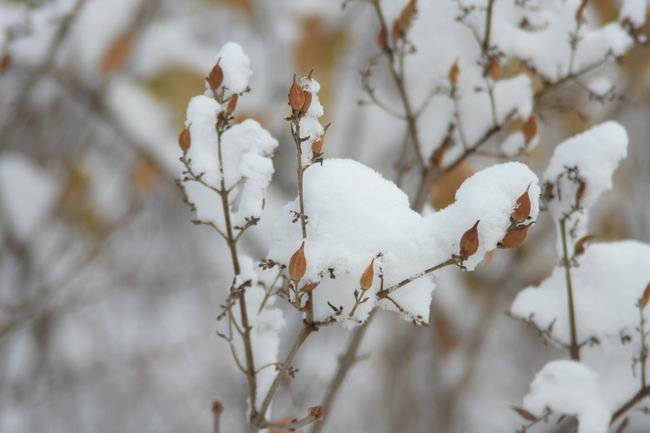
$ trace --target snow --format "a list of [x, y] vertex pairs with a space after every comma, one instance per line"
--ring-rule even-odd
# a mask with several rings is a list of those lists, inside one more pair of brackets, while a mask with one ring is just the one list
[[579, 425], [577, 433], [606, 433], [610, 422], [611, 412], [603, 397], [604, 390], [601, 386], [598, 375], [585, 365], [575, 361], [563, 360], [549, 362], [536, 376], [531, 385], [529, 394], [524, 397], [523, 405], [525, 409], [538, 416], [542, 415], [548, 409], [556, 413], [577, 416]]
[[[478, 219], [482, 220], [479, 227], [480, 247], [476, 254], [464, 262], [468, 270], [474, 269], [489, 250], [495, 249], [510, 224], [510, 215], [517, 198], [529, 187], [532, 208], [530, 222], [536, 220], [539, 190], [536, 177], [523, 163], [500, 164], [481, 171], [465, 181], [456, 194], [456, 203], [439, 212], [423, 217], [410, 208], [407, 196], [392, 183], [371, 169], [355, 161], [342, 159], [326, 159], [322, 165], [311, 166], [304, 174], [304, 188], [305, 208], [308, 219], [305, 249], [307, 268], [303, 281], [320, 283], [313, 292], [315, 320], [323, 320], [332, 316], [333, 311], [329, 304], [343, 308], [343, 313], [335, 318], [348, 326], [364, 321], [375, 306], [394, 311], [399, 310], [392, 301], [375, 299], [381, 283], [379, 268], [383, 269], [385, 289], [434, 265], [444, 262], [459, 252], [459, 239]], [[287, 205], [274, 226], [269, 258], [285, 264], [302, 243], [300, 225], [291, 222], [292, 211], [297, 211], [299, 203], [295, 200]], [[428, 275], [394, 291], [391, 296], [401, 307], [406, 318], [427, 322], [432, 291], [436, 285]], [[372, 259], [379, 254], [383, 255], [376, 262], [375, 279], [367, 294], [370, 299], [349, 316], [354, 304], [353, 291], [358, 288], [360, 277]], [[333, 270], [335, 278], [330, 275], [329, 269]]]
[[[222, 135], [223, 182], [226, 189], [234, 188], [230, 195], [231, 214], [233, 226], [243, 226], [248, 218], [258, 218], [262, 212], [265, 193], [273, 173], [272, 155], [279, 143], [255, 120], [248, 119], [233, 126]], [[215, 125], [218, 114], [222, 108], [217, 101], [204, 95], [193, 97], [188, 106], [186, 124], [190, 129], [192, 143], [187, 155], [192, 169], [197, 176], [202, 174], [202, 180], [212, 187], [220, 189], [222, 180]], [[225, 231], [225, 226], [221, 204], [215, 192], [197, 182], [185, 181], [184, 185], [190, 201], [196, 205], [198, 219], [212, 222]]]
[[228, 42], [222, 46], [216, 57], [215, 63], [218, 61], [224, 73], [223, 86], [227, 89], [226, 96], [231, 94], [244, 92], [248, 87], [253, 73], [250, 67], [250, 60], [240, 45], [234, 42]]
[[[573, 238], [582, 234], [586, 226], [585, 222], [587, 216], [585, 210], [592, 206], [603, 192], [612, 188], [612, 176], [619, 163], [627, 154], [628, 137], [624, 128], [616, 122], [610, 121], [596, 126], [563, 142], [555, 149], [548, 166], [543, 175], [544, 183], [548, 182], [554, 185], [553, 189], [554, 198], [548, 202], [549, 210], [554, 219], [559, 220], [570, 215], [572, 228], [579, 218], [582, 224], [579, 230], [573, 230], [576, 234]], [[576, 204], [576, 195], [580, 187], [580, 181], [571, 180], [567, 170], [571, 168], [577, 168], [577, 175], [585, 184], [586, 188], [579, 203], [580, 208], [577, 214], [572, 215]]]
[[[639, 313], [636, 304], [648, 282], [647, 268], [650, 263], [650, 245], [632, 240], [607, 243], [596, 243], [588, 246], [584, 254], [578, 257], [579, 266], [572, 269], [572, 278], [577, 334], [580, 343], [594, 337], [602, 341], [611, 340], [617, 343], [622, 335], [628, 335], [635, 338], [635, 328], [639, 322]], [[567, 299], [564, 267], [557, 266], [549, 277], [537, 287], [527, 287], [516, 296], [510, 311], [515, 317], [532, 320], [539, 329], [546, 329], [553, 324], [551, 333], [554, 338], [564, 344], [570, 344], [570, 330], [567, 306]]]
[[0, 216], [6, 217], [8, 226], [20, 241], [27, 241], [35, 232], [43, 222], [53, 207], [59, 190], [60, 189], [55, 179], [44, 170], [22, 155], [15, 153], [7, 153], [0, 160], [0, 205], [2, 209]]
[[619, 21], [624, 22], [622, 21], [628, 20], [636, 29], [644, 25], [646, 17], [647, 0], [624, 0], [620, 12], [619, 17]]
[[312, 96], [311, 103], [307, 111], [300, 121], [300, 136], [306, 140], [301, 143], [301, 147], [303, 154], [303, 164], [311, 163], [313, 155], [311, 149], [312, 143], [322, 136], [325, 131], [319, 120], [324, 114], [324, 109], [319, 99], [318, 94], [320, 90], [320, 85], [318, 81], [312, 78], [304, 77], [300, 81], [300, 85], [304, 90], [308, 90]]

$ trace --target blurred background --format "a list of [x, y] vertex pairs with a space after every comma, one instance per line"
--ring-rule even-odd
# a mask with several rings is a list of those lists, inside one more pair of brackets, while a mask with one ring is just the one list
[[[286, 122], [286, 95], [293, 73], [304, 74], [311, 70], [322, 85], [321, 100], [332, 125], [327, 137], [327, 156], [357, 159], [393, 179], [406, 126], [375, 107], [357, 103], [366, 99], [359, 74], [376, 53], [377, 25], [371, 10], [358, 2], [343, 8], [340, 0], [0, 0], [0, 432], [210, 432], [210, 402], [216, 398], [224, 403], [223, 432], [243, 431], [246, 383], [233, 362], [227, 345], [215, 335], [217, 308], [224, 300], [231, 275], [226, 246], [208, 228], [195, 226], [174, 182], [180, 171], [176, 141], [189, 99], [204, 90], [203, 80], [223, 42], [238, 41], [252, 59], [252, 92], [239, 100], [239, 116], [256, 118], [281, 142], [263, 224], [245, 235], [242, 248], [253, 257], [265, 257], [271, 215], [295, 196], [293, 147]], [[534, 331], [504, 314], [518, 290], [545, 278], [555, 263], [553, 225], [544, 217], [522, 249], [495, 254], [475, 273], [443, 272], [433, 299], [431, 327], [416, 327], [392, 314], [379, 313], [360, 349], [361, 356], [345, 381], [324, 432], [513, 432], [523, 423], [509, 407], [519, 403], [535, 373], [550, 359], [564, 356], [559, 350], [544, 345]], [[599, 103], [571, 84], [558, 90], [546, 106], [535, 107], [540, 118], [541, 142], [530, 154], [519, 158], [541, 174], [556, 143], [604, 119], [619, 120], [631, 136], [629, 156], [617, 173], [614, 190], [600, 201], [590, 226], [601, 239], [634, 238], [650, 242], [650, 48], [638, 45], [619, 63], [600, 70], [614, 82], [621, 97]], [[297, 415], [321, 401], [351, 332], [333, 327], [321, 330], [308, 343], [296, 362], [300, 372], [274, 403], [274, 416]], [[437, 77], [446, 75], [450, 62], [441, 58], [440, 45], [449, 35], [430, 23], [424, 10], [414, 25], [415, 58], [408, 90], [413, 95], [428, 94]], [[432, 187], [435, 207], [448, 205], [458, 184], [477, 169], [495, 162], [494, 158], [476, 156]], [[604, 23], [615, 19], [619, 6], [617, 0], [593, 0], [593, 19]], [[433, 107], [419, 122], [424, 140], [433, 143], [440, 130]], [[400, 105], [386, 73], [377, 68], [373, 84]], [[283, 337], [282, 354], [300, 324], [296, 314], [286, 313], [290, 323]], [[400, 10], [403, 1], [385, 0], [388, 9]], [[552, 109], [559, 98], [573, 109]]]

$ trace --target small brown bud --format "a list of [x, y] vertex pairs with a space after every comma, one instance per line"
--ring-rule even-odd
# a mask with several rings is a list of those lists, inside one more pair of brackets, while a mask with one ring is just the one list
[[574, 255], [578, 256], [584, 254], [584, 253], [586, 249], [586, 244], [591, 241], [596, 237], [592, 235], [586, 235], [582, 237], [581, 237], [576, 243], [574, 247]]
[[460, 71], [459, 68], [458, 64], [458, 60], [456, 60], [452, 65], [448, 73], [448, 78], [454, 88], [457, 84], [458, 76]]
[[378, 33], [377, 38], [377, 42], [380, 47], [383, 51], [389, 51], [390, 49], [389, 45], [388, 44], [388, 38], [386, 29], [383, 25]]
[[527, 410], [519, 407], [514, 407], [513, 405], [512, 409], [520, 416], [524, 419], [528, 421], [537, 421], [538, 419], [536, 416]]
[[502, 240], [498, 243], [498, 247], [505, 249], [514, 248], [518, 247], [523, 243], [526, 238], [528, 230], [531, 225], [524, 225], [526, 226], [516, 227], [508, 231]]
[[239, 95], [237, 94], [233, 94], [230, 98], [226, 109], [226, 113], [230, 115], [231, 114], [235, 111], [238, 101]]
[[537, 134], [538, 130], [537, 121], [535, 115], [531, 115], [526, 122], [522, 124], [522, 128], [521, 129], [524, 136], [526, 144], [530, 144], [533, 140]]
[[435, 167], [441, 168], [442, 166], [443, 160], [447, 150], [449, 146], [445, 143], [448, 143], [445, 141], [442, 145], [435, 149], [431, 157], [431, 161]]
[[462, 235], [460, 242], [460, 256], [465, 259], [475, 254], [478, 249], [479, 245], [479, 236], [477, 228], [480, 220], [476, 220], [478, 221], [468, 230]]
[[370, 263], [364, 271], [360, 279], [360, 286], [361, 290], [365, 291], [369, 289], [372, 285], [374, 277], [374, 257]]
[[180, 132], [178, 140], [179, 146], [184, 154], [187, 153], [191, 146], [191, 135], [189, 126], [187, 126]]
[[642, 297], [640, 301], [641, 305], [644, 309], [650, 302], [650, 283], [648, 283], [644, 290]]
[[226, 115], [225, 117], [224, 112], [220, 112], [217, 117], [217, 120], [215, 126], [217, 129], [221, 129], [225, 127], [223, 126], [226, 126], [227, 120]]
[[585, 181], [581, 180], [579, 180], [579, 184], [578, 188], [576, 192], [576, 205], [579, 205], [581, 201], [584, 196], [586, 189], [587, 186]]
[[12, 61], [11, 54], [8, 52], [4, 52], [6, 53], [0, 54], [0, 73], [4, 73], [9, 67], [11, 64], [11, 59]]
[[288, 96], [289, 104], [291, 108], [294, 113], [300, 111], [304, 103], [304, 96], [303, 91], [300, 87], [295, 80], [295, 75], [294, 75], [292, 84], [290, 88]]
[[526, 191], [522, 195], [518, 197], [515, 207], [511, 215], [511, 219], [517, 223], [521, 223], [528, 219], [530, 215], [531, 209], [531, 203], [528, 191], [529, 191], [530, 183]]
[[224, 74], [222, 69], [218, 61], [217, 64], [213, 67], [208, 76], [207, 79], [209, 85], [212, 90], [215, 91], [221, 86], [223, 82]]
[[502, 71], [501, 70], [501, 66], [497, 57], [495, 56], [494, 56], [490, 58], [490, 62], [488, 66], [488, 74], [493, 80], [497, 80], [501, 78]]
[[582, 0], [581, 3], [576, 11], [575, 18], [576, 21], [581, 21], [583, 17], [585, 9], [586, 9], [587, 1], [588, 0]]
[[290, 260], [289, 267], [289, 275], [290, 279], [296, 282], [302, 279], [306, 271], [307, 262], [304, 251], [305, 246], [303, 241], [300, 247], [292, 256]]
[[215, 400], [212, 402], [211, 409], [214, 414], [221, 414], [223, 411], [223, 405], [220, 401], [216, 400]]
[[324, 142], [324, 135], [322, 135], [313, 142], [312, 143], [311, 147], [312, 151], [312, 155], [314, 159], [321, 155], [323, 150]]
[[314, 406], [309, 408], [309, 415], [316, 420], [320, 420], [325, 416], [324, 411], [321, 406]]
[[311, 91], [307, 89], [303, 89], [303, 95], [304, 101], [301, 108], [301, 113], [306, 113], [311, 105], [312, 99], [312, 95]]

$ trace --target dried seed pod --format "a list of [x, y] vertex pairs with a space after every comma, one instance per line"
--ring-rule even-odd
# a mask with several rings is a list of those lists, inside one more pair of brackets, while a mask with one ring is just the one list
[[313, 291], [318, 285], [320, 283], [316, 282], [311, 282], [306, 284], [303, 286], [302, 291], [309, 293]]
[[294, 75], [292, 84], [290, 88], [288, 96], [289, 104], [291, 108], [294, 113], [298, 112], [302, 107], [304, 103], [304, 95], [302, 90], [295, 80], [295, 75]]
[[477, 227], [480, 221], [481, 220], [477, 220], [475, 224], [468, 230], [462, 235], [460, 242], [460, 256], [465, 259], [475, 254], [478, 249], [479, 245], [479, 236]]
[[223, 70], [217, 61], [217, 64], [213, 67], [208, 76], [207, 79], [209, 85], [212, 90], [215, 91], [222, 85], [224, 76]]
[[644, 290], [642, 297], [640, 301], [641, 305], [644, 309], [650, 302], [650, 283], [648, 283]]
[[184, 154], [187, 153], [191, 146], [191, 135], [189, 126], [187, 126], [180, 132], [178, 140], [179, 146]]
[[310, 416], [316, 420], [321, 420], [324, 416], [325, 415], [324, 411], [321, 406], [312, 406], [314, 407], [310, 407], [308, 411]]
[[374, 257], [370, 263], [364, 271], [360, 279], [360, 286], [361, 290], [365, 291], [369, 289], [372, 285], [374, 277]]
[[459, 68], [458, 64], [458, 60], [456, 60], [452, 65], [448, 73], [448, 78], [451, 84], [455, 87], [457, 84], [458, 76], [460, 71]]
[[579, 180], [579, 184], [578, 189], [577, 189], [575, 198], [576, 200], [576, 204], [578, 207], [581, 201], [584, 196], [586, 189], [587, 186], [585, 181], [581, 180]]
[[383, 25], [378, 33], [377, 38], [377, 42], [380, 47], [383, 51], [389, 51], [390, 49], [389, 45], [388, 44], [388, 38], [386, 29]]
[[502, 240], [498, 243], [498, 247], [505, 249], [511, 248], [515, 248], [519, 246], [523, 243], [526, 238], [528, 230], [531, 225], [524, 225], [526, 226], [516, 227], [508, 231]]
[[585, 9], [587, 4], [587, 0], [582, 0], [581, 3], [576, 11], [575, 16], [575, 20], [577, 21], [581, 21], [583, 17]]
[[226, 113], [230, 115], [231, 114], [235, 111], [238, 101], [239, 95], [237, 94], [233, 94], [230, 98], [226, 109]]
[[12, 58], [11, 59], [11, 54], [8, 52], [4, 52], [6, 53], [0, 54], [0, 73], [4, 72], [8, 69], [11, 64]]
[[314, 159], [321, 155], [323, 150], [324, 142], [324, 135], [322, 135], [313, 142], [312, 143], [311, 147], [312, 151], [312, 156]]
[[531, 209], [531, 203], [528, 191], [530, 187], [530, 183], [526, 190], [522, 195], [518, 197], [515, 207], [511, 215], [512, 220], [517, 223], [521, 223], [528, 219], [530, 215]]
[[306, 271], [307, 262], [304, 251], [305, 246], [303, 241], [300, 247], [292, 256], [290, 260], [289, 267], [289, 276], [292, 281], [296, 282], [302, 279]]
[[404, 31], [410, 27], [412, 23], [414, 17], [417, 12], [417, 0], [410, 0], [408, 4], [403, 8], [398, 19], [401, 27]]
[[538, 130], [536, 116], [532, 114], [525, 123], [524, 122], [521, 129], [525, 139], [526, 144], [530, 144], [533, 140], [537, 134]]
[[591, 241], [596, 237], [592, 235], [586, 235], [582, 237], [581, 237], [576, 243], [574, 247], [574, 255], [578, 256], [584, 254], [584, 253], [586, 249], [586, 244]]
[[530, 421], [537, 421], [538, 419], [536, 416], [527, 410], [522, 408], [513, 406], [512, 409], [520, 416], [525, 420]]
[[217, 120], [215, 125], [216, 129], [221, 129], [225, 127], [223, 126], [226, 126], [228, 120], [224, 114], [224, 112], [220, 112], [217, 117]]
[[311, 91], [307, 89], [303, 89], [303, 95], [304, 101], [301, 107], [301, 113], [306, 113], [311, 105], [312, 99], [312, 95]]
[[492, 56], [489, 63], [488, 68], [488, 74], [493, 80], [497, 80], [501, 78], [502, 71], [501, 70], [501, 66], [497, 57], [496, 56]]

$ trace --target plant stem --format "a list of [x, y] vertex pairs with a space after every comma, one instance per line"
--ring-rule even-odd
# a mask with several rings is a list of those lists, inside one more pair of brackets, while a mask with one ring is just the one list
[[565, 271], [565, 276], [567, 293], [570, 330], [570, 339], [569, 352], [572, 360], [580, 361], [580, 348], [577, 337], [577, 330], [575, 314], [574, 295], [571, 273], [571, 265], [568, 253], [568, 245], [566, 229], [566, 218], [562, 218], [560, 222], [563, 256], [562, 261]]
[[[251, 410], [250, 416], [251, 420], [256, 416], [256, 395], [257, 391], [256, 372], [253, 355], [251, 332], [251, 327], [249, 323], [246, 303], [245, 290], [242, 290], [239, 299], [239, 305], [243, 331], [242, 338], [244, 347], [246, 362], [246, 373]], [[229, 248], [234, 272], [237, 277], [240, 273], [240, 266], [238, 258], [237, 243], [236, 239], [233, 233], [228, 197], [229, 193], [226, 188], [223, 163], [222, 146], [222, 131], [217, 130], [219, 168], [221, 181], [219, 195], [221, 199], [226, 229], [226, 242]]]

